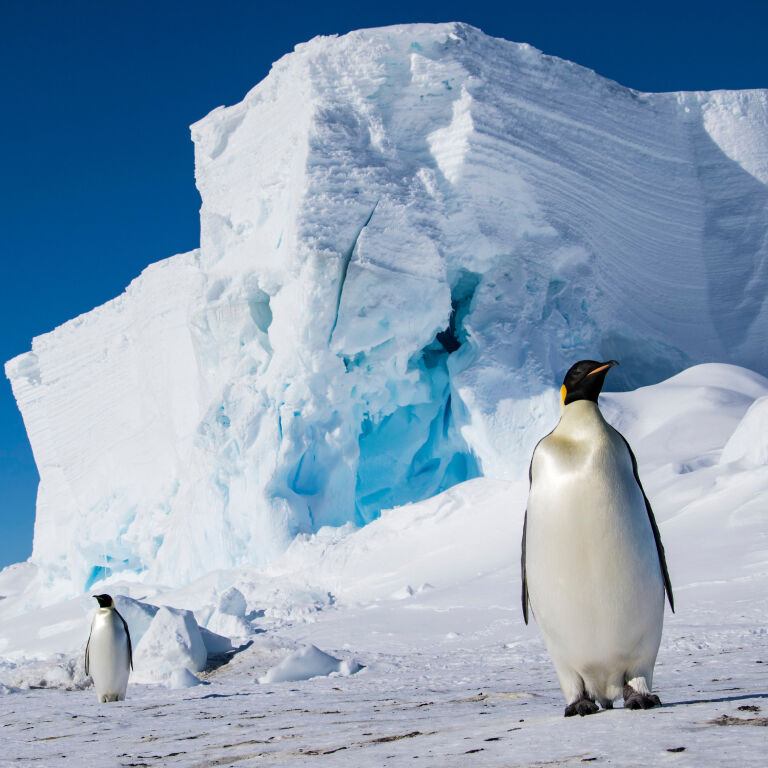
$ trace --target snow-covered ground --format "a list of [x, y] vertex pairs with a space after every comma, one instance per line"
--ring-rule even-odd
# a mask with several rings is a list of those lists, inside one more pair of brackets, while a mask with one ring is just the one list
[[181, 766], [315, 764], [339, 766], [387, 766], [419, 764], [429, 766], [516, 766], [576, 764], [592, 760], [604, 765], [766, 766], [766, 728], [768, 721], [768, 691], [764, 601], [759, 625], [754, 624], [757, 605], [732, 612], [707, 590], [692, 602], [689, 590], [679, 618], [668, 620], [657, 669], [657, 690], [666, 706], [641, 713], [619, 709], [584, 718], [562, 718], [563, 698], [536, 631], [524, 632], [517, 605], [514, 568], [477, 580], [471, 587], [416, 597], [408, 602], [330, 612], [311, 625], [298, 625], [282, 630], [281, 638], [315, 642], [343, 657], [353, 653], [366, 668], [351, 677], [324, 677], [303, 681], [259, 685], [256, 678], [276, 662], [276, 651], [257, 637], [254, 644], [206, 678], [211, 684], [178, 691], [133, 684], [125, 702], [98, 706], [93, 691], [26, 691], [0, 698], [3, 749], [0, 765], [34, 764], [61, 767], [75, 759], [88, 766], [176, 765]]
[[642, 478], [659, 520], [674, 588], [677, 614], [667, 614], [654, 682], [664, 707], [638, 713], [619, 708], [585, 718], [563, 718], [564, 701], [535, 624], [525, 627], [520, 612], [519, 545], [526, 486], [478, 477], [429, 500], [391, 510], [364, 528], [327, 529], [295, 540], [283, 558], [268, 567], [217, 571], [179, 589], [114, 581], [98, 589], [140, 600], [119, 602], [141, 647], [159, 613], [143, 604], [192, 610], [210, 654], [207, 669], [178, 674], [178, 659], [191, 666], [191, 654], [167, 654], [174, 632], [155, 633], [151, 653], [140, 653], [126, 702], [99, 705], [82, 672], [82, 655], [95, 602], [86, 595], [36, 610], [36, 567], [26, 563], [0, 572], [0, 722], [3, 744], [0, 765], [63, 765], [74, 758], [93, 766], [277, 764], [479, 766], [553, 765], [592, 762], [608, 765], [766, 766], [768, 738], [768, 434], [763, 426], [768, 380], [739, 367], [712, 364], [694, 367], [658, 385], [600, 398], [603, 411], [635, 447]]

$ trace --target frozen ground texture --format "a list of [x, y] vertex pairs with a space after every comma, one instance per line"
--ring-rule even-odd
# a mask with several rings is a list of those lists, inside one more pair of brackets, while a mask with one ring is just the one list
[[513, 482], [524, 473], [532, 445], [557, 414], [551, 388], [574, 360], [584, 357], [621, 360], [609, 383], [621, 390], [655, 382], [702, 361], [730, 362], [768, 375], [766, 343], [768, 324], [768, 96], [766, 91], [648, 94], [632, 91], [580, 67], [461, 24], [398, 26], [312, 40], [277, 62], [268, 77], [235, 106], [217, 109], [192, 127], [197, 183], [202, 196], [200, 249], [150, 266], [118, 298], [34, 340], [31, 351], [6, 364], [41, 475], [32, 561], [47, 601], [75, 596], [106, 576], [181, 586], [211, 570], [270, 563], [299, 535], [349, 523], [361, 527], [390, 507], [421, 500], [478, 475]]
[[[455, 486], [435, 497], [390, 511], [360, 530], [350, 526], [299, 536], [271, 566], [215, 571], [176, 590], [133, 582], [108, 585], [122, 609], [141, 647], [165, 604], [175, 607], [163, 619], [202, 637], [208, 649], [207, 670], [169, 669], [181, 660], [192, 665], [192, 654], [164, 655], [175, 632], [155, 633], [154, 660], [140, 654], [125, 702], [100, 706], [82, 673], [82, 656], [95, 601], [83, 596], [31, 611], [39, 595], [34, 564], [15, 565], [0, 574], [0, 700], [1, 766], [80, 764], [99, 767], [272, 765], [496, 767], [569, 765], [765, 767], [768, 706], [768, 433], [761, 427], [768, 380], [743, 368], [702, 364], [655, 386], [601, 397], [603, 411], [635, 447], [642, 479], [656, 510], [675, 592], [677, 614], [667, 613], [654, 686], [666, 706], [643, 713], [615, 709], [586, 718], [563, 718], [564, 700], [535, 625], [524, 626], [520, 608], [519, 549], [526, 485], [481, 477]], [[231, 622], [232, 642], [206, 631]], [[155, 662], [156, 685], [147, 685], [147, 661]], [[278, 682], [280, 676], [310, 679]]]

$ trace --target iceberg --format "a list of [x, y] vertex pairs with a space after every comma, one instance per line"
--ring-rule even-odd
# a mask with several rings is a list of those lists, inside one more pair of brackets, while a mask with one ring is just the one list
[[328, 527], [365, 526], [387, 509], [425, 499], [478, 476], [512, 482], [524, 475], [532, 446], [557, 418], [555, 386], [572, 361], [583, 357], [621, 360], [613, 381], [621, 390], [652, 384], [695, 364], [713, 361], [742, 365], [766, 376], [768, 319], [768, 91], [642, 94], [523, 44], [494, 39], [463, 23], [405, 25], [316, 38], [276, 62], [269, 75], [234, 106], [218, 108], [192, 126], [197, 184], [202, 197], [200, 249], [149, 266], [119, 297], [33, 340], [31, 350], [5, 364], [41, 474], [32, 559], [51, 601], [114, 578], [181, 586], [211, 570], [270, 563], [298, 537]]

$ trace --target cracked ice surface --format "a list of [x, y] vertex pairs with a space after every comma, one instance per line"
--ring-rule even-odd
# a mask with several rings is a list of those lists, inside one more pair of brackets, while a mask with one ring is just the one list
[[74, 595], [105, 577], [179, 585], [212, 570], [270, 563], [298, 536], [329, 526], [368, 524], [384, 509], [425, 498], [479, 475], [511, 481], [524, 474], [532, 446], [557, 414], [551, 387], [575, 358], [620, 358], [613, 382], [624, 387], [653, 383], [697, 362], [719, 360], [765, 372], [768, 114], [766, 91], [641, 94], [526, 46], [492, 38], [462, 24], [396, 26], [313, 40], [281, 59], [239, 105], [218, 108], [192, 127], [197, 183], [202, 196], [200, 249], [148, 267], [120, 297], [34, 340], [31, 351], [6, 364], [41, 475], [33, 556], [49, 600]]

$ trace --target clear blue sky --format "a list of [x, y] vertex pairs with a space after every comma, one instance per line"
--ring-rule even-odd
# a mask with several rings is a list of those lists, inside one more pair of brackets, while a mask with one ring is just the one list
[[[235, 103], [268, 72], [271, 62], [313, 36], [397, 23], [465, 21], [497, 37], [530, 43], [547, 53], [575, 61], [625, 85], [648, 91], [768, 88], [768, 4], [762, 0], [662, 0], [472, 0], [365, 2], [250, 2], [246, 0], [129, 0], [125, 2], [70, 0], [4, 0], [0, 5], [0, 253], [0, 362], [28, 350], [32, 338], [119, 294], [146, 264], [198, 246], [200, 200], [194, 186], [193, 155], [188, 126], [218, 105]], [[0, 380], [0, 567], [27, 558], [31, 553], [37, 474], [24, 428], [7, 380]]]

